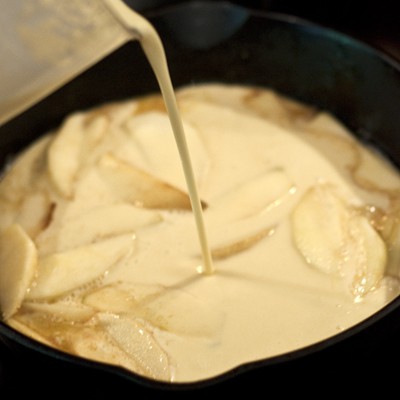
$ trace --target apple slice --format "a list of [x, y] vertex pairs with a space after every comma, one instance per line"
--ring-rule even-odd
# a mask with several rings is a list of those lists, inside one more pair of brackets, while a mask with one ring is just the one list
[[94, 328], [87, 328], [69, 336], [69, 346], [71, 352], [79, 356], [87, 359], [118, 366], [125, 368], [133, 372], [145, 375], [145, 371], [140, 366], [135, 359], [130, 356], [113, 341], [103, 330]]
[[137, 319], [125, 317], [108, 313], [99, 313], [98, 318], [99, 324], [111, 337], [116, 344], [138, 364], [140, 368], [146, 371], [146, 375], [159, 380], [169, 381], [171, 377], [171, 374], [168, 356], [158, 343], [154, 338], [151, 332], [146, 325]]
[[24, 198], [27, 192], [31, 190], [37, 179], [45, 168], [45, 152], [52, 137], [51, 135], [46, 135], [39, 139], [34, 143], [28, 149], [21, 153], [5, 172], [4, 176], [0, 182], [0, 194], [1, 198], [13, 204], [16, 204]]
[[275, 229], [268, 227], [249, 235], [242, 238], [219, 247], [213, 248], [211, 252], [213, 259], [218, 260], [225, 259], [240, 253], [249, 249], [266, 237], [271, 236], [275, 231]]
[[162, 287], [158, 285], [129, 284], [124, 282], [118, 282], [95, 289], [86, 295], [85, 295], [83, 300], [84, 304], [97, 310], [111, 312], [118, 314], [124, 314], [135, 313], [138, 306], [148, 298], [152, 298], [162, 291]]
[[262, 173], [244, 182], [238, 186], [233, 188], [213, 201], [209, 209], [209, 213], [216, 213], [212, 218], [217, 218], [224, 222], [252, 216], [258, 213], [267, 211], [278, 206], [288, 199], [290, 195], [295, 193], [295, 186], [293, 182], [283, 170], [279, 169], [274, 169]]
[[143, 171], [124, 161], [118, 159], [110, 154], [106, 154], [99, 160], [98, 167], [99, 173], [112, 189], [120, 200], [129, 202], [139, 207], [161, 209], [176, 209], [191, 210], [191, 205], [189, 197], [186, 193], [167, 183]]
[[384, 276], [388, 258], [386, 245], [380, 236], [365, 217], [360, 215], [355, 215], [350, 226], [352, 237], [356, 243], [353, 247], [353, 252], [350, 258], [357, 261], [353, 270], [350, 274], [346, 271], [343, 271], [345, 278], [348, 282], [355, 298], [358, 299], [377, 287]]
[[[209, 240], [212, 256], [215, 260], [222, 260], [234, 256], [251, 249], [263, 240], [271, 236], [275, 233], [279, 226], [282, 216], [276, 213], [260, 213], [249, 217], [226, 222], [222, 223], [218, 220], [214, 218], [212, 214], [206, 214], [209, 228]], [[210, 208], [207, 212], [211, 211], [211, 205]], [[195, 252], [194, 248], [192, 251]]]
[[60, 194], [67, 198], [71, 198], [73, 194], [74, 183], [78, 173], [81, 163], [81, 154], [83, 146], [83, 134], [84, 114], [78, 113], [66, 119], [63, 125], [49, 146], [48, 155], [48, 169], [49, 175], [53, 184]]
[[37, 267], [37, 252], [35, 244], [21, 227], [17, 224], [14, 224], [0, 234], [0, 306], [3, 317], [6, 320], [18, 311], [27, 293], [27, 291], [35, 275]]
[[324, 186], [316, 186], [306, 192], [294, 210], [292, 217], [292, 226], [295, 243], [297, 247], [309, 263], [325, 273], [332, 274], [339, 274], [345, 260], [346, 252], [346, 239], [349, 220], [348, 211], [342, 201], [333, 192], [330, 187]]
[[56, 248], [60, 251], [92, 243], [110, 237], [128, 233], [133, 233], [138, 229], [150, 225], [158, 223], [163, 220], [160, 213], [156, 211], [136, 207], [129, 204], [121, 203], [97, 207], [73, 218], [66, 220], [56, 235], [46, 239], [56, 241]]
[[48, 346], [54, 347], [56, 346], [52, 343], [46, 338], [35, 330], [31, 328], [26, 324], [22, 322], [18, 319], [14, 317], [13, 317], [8, 320], [7, 319], [7, 324], [17, 331], [30, 338]]
[[35, 238], [48, 224], [50, 222], [52, 213], [54, 209], [54, 205], [47, 194], [41, 191], [34, 191], [27, 194], [20, 206], [18, 214], [15, 222], [22, 226], [24, 230], [28, 233], [30, 237]]
[[88, 320], [93, 317], [95, 313], [94, 309], [84, 304], [74, 302], [66, 300], [63, 300], [52, 303], [46, 302], [33, 302], [25, 301], [23, 305], [23, 311], [31, 313], [36, 313], [47, 314], [50, 319], [54, 319], [68, 321], [76, 323], [77, 322], [84, 322]]
[[52, 213], [54, 209], [54, 204], [48, 195], [43, 191], [32, 190], [26, 193], [24, 197], [20, 202], [16, 203], [0, 199], [0, 231], [2, 231], [14, 223], [19, 224], [31, 238], [36, 239], [37, 235], [47, 226], [51, 219]]
[[[136, 165], [148, 173], [182, 190], [186, 190], [186, 183], [181, 161], [169, 118], [165, 111], [163, 113], [154, 111], [142, 114], [130, 119], [126, 125], [135, 147], [140, 148], [142, 162]], [[194, 174], [199, 182], [203, 175], [208, 162], [207, 152], [203, 142], [199, 136], [198, 130], [183, 121], [186, 139], [190, 152], [190, 156]]]
[[383, 220], [382, 236], [386, 239], [388, 246], [388, 257], [387, 274], [393, 277], [400, 277], [400, 217], [397, 211], [396, 213], [389, 213]]
[[139, 304], [137, 308], [136, 315], [150, 322], [151, 324], [164, 331], [179, 335], [188, 336], [213, 340], [217, 339], [221, 333], [223, 325], [225, 321], [225, 315], [218, 306], [213, 302], [197, 297], [182, 290], [165, 288], [156, 295], [150, 296]]
[[272, 90], [268, 90], [255, 88], [252, 90], [248, 90], [246, 95], [242, 97], [243, 101], [247, 108], [257, 115], [259, 115], [266, 119], [284, 127], [289, 126], [293, 126], [298, 120], [308, 120], [315, 112], [311, 107], [284, 96]]
[[55, 297], [80, 287], [85, 284], [90, 282], [103, 275], [107, 270], [113, 266], [124, 257], [130, 254], [134, 250], [135, 238], [133, 234], [126, 234], [107, 239], [96, 243], [76, 248], [63, 252], [54, 253], [46, 256], [40, 259], [38, 265], [37, 277], [33, 283], [27, 296], [29, 300]]
[[84, 303], [102, 312], [112, 312], [117, 314], [140, 318], [148, 322], [159, 329], [176, 334], [195, 337], [201, 337], [210, 339], [218, 336], [224, 322], [224, 314], [215, 304], [207, 300], [198, 298], [181, 290], [156, 286], [118, 284], [97, 289], [85, 297]]
[[362, 296], [377, 286], [384, 273], [387, 260], [386, 246], [384, 242], [365, 216], [358, 214], [356, 210], [352, 210], [336, 192], [332, 186], [322, 185], [309, 189], [304, 195], [294, 210], [291, 220], [295, 245], [308, 263], [323, 272], [341, 277], [348, 283], [355, 298]]

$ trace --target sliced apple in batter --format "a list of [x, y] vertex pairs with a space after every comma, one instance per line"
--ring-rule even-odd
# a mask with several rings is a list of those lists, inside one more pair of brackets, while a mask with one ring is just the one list
[[159, 285], [130, 284], [126, 282], [115, 282], [115, 283], [95, 289], [84, 296], [83, 301], [84, 304], [97, 310], [111, 312], [118, 314], [124, 314], [135, 313], [139, 305], [147, 299], [152, 298], [162, 291], [162, 287]]
[[54, 209], [54, 204], [46, 193], [39, 191], [33, 191], [27, 195], [21, 204], [18, 214], [16, 217], [16, 223], [20, 224], [29, 235], [30, 237], [35, 238], [47, 225], [50, 222], [52, 213]]
[[[217, 260], [221, 260], [238, 255], [243, 252], [250, 250], [265, 239], [273, 235], [279, 227], [281, 216], [274, 213], [260, 213], [252, 216], [222, 223], [214, 219], [212, 214], [206, 214], [209, 231], [209, 242], [213, 259]], [[211, 205], [209, 210], [211, 211]]]
[[[177, 145], [172, 131], [170, 121], [166, 113], [156, 112], [147, 112], [130, 119], [127, 123], [127, 127], [131, 138], [135, 146], [140, 152], [141, 158], [137, 157], [141, 162], [138, 166], [147, 172], [172, 185], [182, 190], [186, 190], [186, 183]], [[204, 144], [200, 137], [198, 130], [183, 121], [186, 139], [190, 152], [191, 161], [195, 176], [200, 181], [207, 166], [208, 158]]]
[[135, 238], [133, 234], [121, 235], [88, 245], [79, 247], [69, 250], [48, 255], [40, 259], [38, 265], [37, 277], [33, 283], [27, 296], [28, 299], [39, 299], [56, 297], [79, 287], [94, 280], [102, 275], [124, 257], [128, 255], [133, 251], [135, 243]]
[[5, 201], [15, 206], [17, 204], [25, 197], [26, 193], [30, 191], [40, 176], [44, 169], [45, 161], [45, 152], [52, 136], [50, 135], [46, 135], [41, 138], [30, 147], [19, 155], [11, 164], [0, 181], [0, 198]]
[[294, 210], [291, 218], [295, 245], [308, 263], [322, 272], [342, 277], [348, 284], [355, 298], [359, 298], [377, 286], [384, 274], [387, 260], [386, 245], [380, 236], [370, 223], [367, 218], [353, 209], [338, 195], [333, 187], [328, 185], [319, 185], [308, 190]]
[[51, 143], [48, 152], [48, 169], [49, 175], [53, 184], [60, 194], [68, 198], [72, 198], [74, 187], [74, 183], [78, 173], [81, 163], [81, 154], [83, 146], [83, 141], [84, 137], [82, 132], [84, 120], [84, 114], [75, 114], [67, 119], [64, 123], [57, 135]]
[[37, 252], [35, 244], [21, 227], [17, 224], [13, 224], [0, 235], [0, 306], [3, 318], [6, 320], [18, 311], [27, 293], [27, 291], [35, 275], [37, 267]]
[[2, 231], [14, 223], [19, 224], [27, 233], [32, 239], [36, 239], [36, 237], [47, 225], [50, 222], [54, 206], [50, 198], [44, 191], [36, 190], [26, 192], [24, 199], [17, 203], [11, 202], [0, 199], [0, 231]]
[[211, 252], [213, 259], [218, 260], [225, 259], [240, 253], [249, 249], [265, 238], [272, 235], [276, 229], [268, 227], [249, 235], [237, 240], [221, 246], [213, 248]]
[[165, 288], [156, 295], [150, 296], [139, 304], [136, 311], [138, 316], [148, 321], [153, 325], [162, 330], [179, 335], [203, 338], [211, 340], [216, 339], [221, 332], [222, 327], [225, 321], [225, 316], [216, 303], [200, 298], [188, 293], [183, 290]]
[[130, 202], [135, 205], [146, 208], [163, 209], [176, 209], [191, 210], [191, 205], [189, 197], [186, 193], [175, 187], [141, 170], [126, 162], [116, 158], [111, 154], [107, 154], [100, 158], [98, 165], [99, 173], [110, 186], [120, 200]]
[[384, 218], [380, 221], [382, 234], [384, 238], [386, 238], [388, 249], [388, 256], [387, 275], [394, 277], [400, 277], [400, 217], [399, 212], [394, 212], [384, 216]]
[[162, 221], [162, 217], [160, 213], [154, 210], [139, 208], [126, 203], [118, 203], [94, 208], [88, 211], [83, 214], [67, 220], [59, 229], [58, 233], [46, 239], [48, 241], [53, 240], [57, 244], [54, 246], [60, 250], [64, 250], [92, 243], [100, 240], [127, 233], [133, 233], [139, 228], [154, 224]]
[[167, 355], [155, 339], [151, 332], [145, 324], [136, 319], [107, 313], [98, 313], [99, 324], [120, 348], [138, 364], [140, 368], [144, 370], [148, 376], [162, 380], [170, 380], [171, 376], [169, 361]]
[[44, 315], [48, 315], [50, 319], [54, 319], [68, 321], [76, 323], [77, 322], [84, 322], [88, 320], [94, 316], [95, 310], [91, 307], [84, 304], [66, 300], [61, 300], [54, 302], [45, 302], [25, 301], [22, 308], [22, 311], [30, 313], [32, 316], [32, 313], [40, 313]]
[[358, 245], [352, 247], [353, 252], [349, 258], [357, 261], [354, 273], [350, 275], [344, 271], [345, 277], [349, 283], [353, 293], [356, 298], [360, 298], [378, 286], [381, 280], [384, 276], [388, 258], [386, 244], [377, 232], [365, 217], [360, 215], [355, 215], [351, 225], [352, 235]]
[[143, 374], [143, 370], [137, 362], [114, 342], [107, 333], [100, 329], [92, 328], [85, 328], [78, 332], [72, 334], [69, 338], [69, 346], [71, 352], [79, 356], [87, 359], [119, 366], [135, 372]]
[[30, 327], [25, 323], [14, 317], [13, 317], [8, 320], [7, 319], [7, 324], [17, 331], [30, 338], [48, 346], [54, 347], [56, 346], [52, 343], [46, 338], [35, 330]]
[[258, 213], [267, 211], [278, 206], [290, 197], [290, 195], [295, 193], [295, 186], [293, 182], [283, 170], [277, 169], [266, 171], [244, 182], [240, 185], [233, 188], [213, 201], [212, 205], [209, 209], [210, 214], [215, 210], [215, 217], [224, 221], [231, 221], [237, 219], [253, 216]]
[[84, 303], [103, 312], [112, 312], [119, 315], [133, 316], [147, 321], [152, 325], [160, 329], [171, 333], [195, 337], [214, 338], [218, 335], [224, 322], [224, 315], [213, 302], [204, 299], [200, 299], [182, 290], [167, 288], [156, 285], [129, 285], [120, 283], [96, 289], [84, 298]]

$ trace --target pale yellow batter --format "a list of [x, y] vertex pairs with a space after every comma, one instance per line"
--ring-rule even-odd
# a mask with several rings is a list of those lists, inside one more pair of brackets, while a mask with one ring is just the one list
[[212, 83], [178, 89], [179, 115], [159, 38], [148, 23], [115, 0], [106, 0], [123, 26], [134, 29], [157, 76], [166, 102], [158, 95], [107, 105], [69, 116], [56, 132], [46, 134], [16, 159], [0, 183], [0, 307], [3, 319], [16, 329], [48, 345], [79, 356], [117, 365], [160, 381], [189, 382], [210, 378], [249, 361], [258, 360], [299, 349], [337, 334], [377, 312], [399, 294], [399, 206], [400, 178], [398, 172], [376, 152], [362, 145], [333, 117], [282, 97], [268, 89]]
[[7, 288], [1, 287], [3, 315], [10, 325], [52, 346], [83, 356], [121, 365], [156, 379], [180, 382], [207, 379], [246, 362], [285, 353], [325, 339], [352, 326], [379, 310], [399, 293], [397, 262], [398, 252], [397, 215], [400, 181], [397, 171], [373, 151], [361, 146], [335, 118], [280, 97], [267, 89], [209, 84], [178, 89], [177, 95], [205, 217], [215, 271], [212, 275], [199, 274], [202, 258], [179, 157], [161, 96], [152, 96], [103, 107], [69, 116], [58, 131], [44, 137], [19, 158], [0, 183], [2, 278], [17, 261], [6, 253], [11, 242], [25, 256], [23, 266], [34, 264], [23, 294], [10, 294], [14, 301], [7, 305]]

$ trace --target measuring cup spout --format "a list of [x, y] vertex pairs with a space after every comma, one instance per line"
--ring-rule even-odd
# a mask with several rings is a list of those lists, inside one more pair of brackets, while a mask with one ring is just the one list
[[14, 0], [16, 1], [0, 0], [0, 34], [2, 38], [0, 42], [0, 56], [2, 60], [0, 64], [0, 125], [12, 118], [43, 98], [109, 54], [124, 43], [135, 38], [135, 33], [133, 29], [128, 30], [121, 20], [117, 19], [112, 11], [113, 7], [126, 7], [126, 11], [131, 9], [120, 0], [71, 0], [67, 1], [51, 0]]

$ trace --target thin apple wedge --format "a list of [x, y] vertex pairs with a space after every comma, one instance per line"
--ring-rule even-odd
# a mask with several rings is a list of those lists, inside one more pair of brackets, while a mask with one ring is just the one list
[[221, 246], [212, 249], [211, 252], [213, 259], [218, 260], [224, 259], [228, 258], [245, 251], [249, 249], [258, 243], [263, 239], [274, 234], [275, 228], [268, 227], [237, 240]]
[[99, 324], [111, 337], [116, 344], [138, 364], [140, 368], [146, 371], [146, 375], [159, 380], [170, 380], [171, 374], [168, 356], [155, 339], [151, 332], [145, 324], [135, 318], [123, 317], [108, 313], [99, 313], [98, 318]]
[[249, 110], [256, 114], [281, 126], [293, 126], [296, 121], [303, 120], [308, 120], [313, 115], [314, 111], [312, 108], [294, 100], [283, 96], [272, 90], [262, 90], [255, 88], [247, 91], [247, 93], [242, 97], [243, 103], [247, 108]]
[[317, 133], [324, 135], [332, 135], [343, 138], [347, 140], [351, 137], [349, 130], [336, 118], [332, 115], [326, 112], [321, 111], [314, 115], [313, 118], [306, 122], [304, 126], [308, 132]]
[[353, 248], [353, 253], [351, 258], [358, 261], [355, 266], [355, 270], [350, 273], [344, 270], [344, 277], [348, 282], [351, 290], [356, 299], [362, 298], [366, 294], [377, 287], [384, 276], [388, 259], [386, 244], [366, 218], [360, 215], [356, 215], [352, 221], [351, 227], [352, 235], [355, 240], [356, 244]]
[[162, 217], [160, 213], [154, 210], [139, 208], [126, 203], [121, 203], [97, 207], [68, 220], [61, 226], [57, 235], [46, 239], [48, 241], [54, 240], [57, 243], [53, 246], [60, 251], [96, 242], [113, 236], [117, 236], [122, 234], [133, 233], [138, 229], [146, 226], [158, 223], [162, 221]]
[[135, 237], [131, 234], [121, 235], [88, 245], [61, 252], [48, 255], [39, 260], [36, 279], [31, 286], [27, 298], [31, 300], [35, 299], [52, 298], [68, 292], [94, 280], [102, 275], [124, 257], [128, 255], [133, 251], [135, 243]]
[[37, 267], [37, 252], [35, 244], [21, 227], [17, 224], [13, 224], [0, 235], [0, 306], [3, 318], [6, 320], [17, 312], [26, 296], [28, 289], [35, 275]]
[[21, 226], [32, 239], [36, 239], [36, 237], [48, 224], [51, 220], [54, 204], [45, 191], [36, 190], [32, 190], [27, 192], [22, 200], [16, 203], [5, 200], [0, 198], [0, 231], [2, 231], [11, 225], [15, 223]]
[[48, 346], [55, 347], [53, 343], [52, 343], [46, 338], [35, 330], [30, 327], [25, 323], [20, 321], [17, 317], [13, 317], [8, 320], [7, 319], [7, 324], [17, 331], [30, 338], [44, 344]]
[[329, 274], [339, 274], [345, 260], [346, 252], [346, 240], [349, 216], [346, 208], [341, 199], [340, 200], [328, 186], [316, 186], [305, 193], [296, 207], [292, 215], [292, 225], [295, 244], [299, 250], [310, 264], [322, 271]]
[[295, 245], [308, 263], [314, 267], [325, 273], [335, 275], [344, 279], [347, 283], [356, 299], [361, 297], [378, 285], [380, 280], [384, 275], [387, 259], [386, 245], [380, 236], [365, 217], [349, 207], [330, 185], [320, 185], [312, 188], [304, 195], [292, 214], [292, 226]]
[[168, 288], [164, 288], [160, 292], [141, 301], [136, 308], [136, 315], [162, 330], [175, 334], [200, 338], [211, 340], [216, 340], [221, 332], [222, 327], [225, 321], [225, 315], [214, 302], [199, 298], [182, 290]]
[[214, 260], [221, 260], [238, 255], [243, 252], [250, 250], [261, 242], [275, 233], [279, 226], [279, 218], [271, 217], [269, 213], [257, 214], [250, 217], [226, 222], [223, 224], [217, 222], [212, 218], [208, 219], [210, 230], [210, 234], [209, 239], [212, 257]]
[[86, 306], [91, 307], [99, 311], [110, 312], [118, 314], [126, 314], [135, 313], [138, 306], [148, 298], [152, 298], [158, 293], [162, 291], [162, 287], [158, 285], [129, 284], [125, 282], [115, 282], [115, 283], [95, 289], [84, 296], [83, 302]]
[[7, 170], [4, 176], [0, 181], [0, 194], [1, 198], [13, 204], [17, 203], [25, 197], [26, 193], [30, 191], [38, 178], [45, 169], [45, 153], [52, 136], [50, 135], [46, 135], [41, 138], [30, 147], [19, 155], [11, 164]]
[[388, 248], [388, 260], [386, 273], [390, 276], [395, 277], [400, 277], [400, 216], [398, 212], [395, 212], [384, 215], [384, 218], [380, 220], [382, 236], [386, 239], [386, 241]]
[[[177, 146], [174, 137], [168, 115], [160, 112], [147, 112], [143, 114], [130, 119], [127, 124], [127, 128], [136, 148], [140, 149], [141, 155], [143, 163], [136, 165], [147, 172], [172, 185], [183, 190], [187, 189], [182, 166]], [[207, 154], [203, 141], [200, 139], [198, 130], [183, 121], [185, 131], [185, 135], [190, 151], [191, 162], [195, 175], [200, 181], [209, 160]]]
[[22, 226], [25, 231], [29, 234], [29, 236], [35, 239], [38, 234], [45, 228], [51, 220], [52, 213], [55, 205], [44, 191], [33, 191], [28, 194], [21, 203], [19, 211], [15, 222]]
[[137, 206], [152, 209], [174, 209], [191, 210], [191, 205], [189, 197], [186, 193], [159, 179], [139, 169], [128, 163], [118, 159], [111, 154], [107, 154], [100, 158], [98, 165], [99, 173], [114, 191], [119, 200], [129, 202]]
[[77, 113], [66, 120], [57, 135], [51, 143], [48, 152], [48, 169], [49, 175], [53, 184], [60, 194], [70, 199], [73, 195], [74, 183], [76, 178], [81, 164], [81, 154], [83, 146], [83, 141], [84, 137], [83, 133], [84, 115]]
[[84, 322], [88, 320], [93, 317], [95, 313], [94, 309], [84, 304], [79, 303], [75, 303], [71, 301], [61, 300], [62, 301], [50, 302], [33, 302], [25, 301], [22, 308], [24, 312], [33, 313], [40, 313], [46, 315], [48, 315], [51, 320], [51, 318], [59, 320], [69, 321], [74, 323], [79, 322]]
[[267, 211], [281, 204], [290, 197], [290, 195], [295, 193], [295, 186], [293, 182], [283, 170], [279, 169], [265, 171], [265, 172], [254, 177], [253, 179], [247, 180], [237, 187], [235, 187], [215, 200], [209, 210], [211, 212], [216, 211], [216, 217], [221, 218], [222, 221], [230, 221], [251, 216], [261, 212]]
[[69, 346], [72, 353], [84, 358], [122, 367], [137, 373], [145, 373], [135, 359], [131, 357], [112, 340], [107, 333], [100, 329], [92, 328], [87, 328], [69, 336]]
[[128, 285], [120, 283], [116, 285], [111, 285], [97, 289], [85, 296], [84, 303], [89, 306], [103, 312], [111, 312], [119, 315], [134, 316], [148, 322], [157, 328], [174, 334], [212, 339], [218, 335], [224, 322], [224, 315], [215, 304], [204, 299], [200, 299], [182, 290], [167, 288], [156, 285]]

